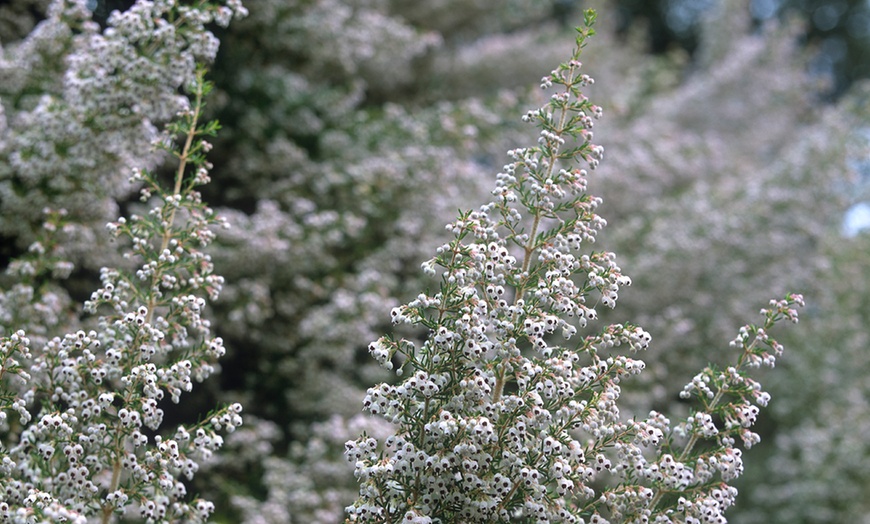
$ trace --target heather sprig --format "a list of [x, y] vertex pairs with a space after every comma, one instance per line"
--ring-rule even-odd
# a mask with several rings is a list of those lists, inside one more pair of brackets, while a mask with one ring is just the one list
[[[587, 192], [588, 171], [597, 168], [604, 150], [593, 142], [592, 126], [603, 112], [580, 91], [594, 80], [583, 72], [580, 55], [593, 31], [595, 12], [586, 10], [571, 59], [542, 79], [541, 88], [557, 88], [545, 106], [527, 112], [522, 119], [540, 128], [537, 146], [508, 151], [511, 161], [498, 175], [492, 201], [476, 211], [464, 212], [448, 227], [455, 239], [438, 248], [436, 256], [423, 264], [424, 273], [440, 277], [440, 288], [390, 312], [394, 323], [423, 327], [430, 333], [422, 343], [385, 336], [369, 345], [370, 354], [383, 366], [407, 377], [395, 385], [383, 383], [368, 389], [363, 409], [395, 424], [396, 432], [381, 443], [367, 435], [346, 444], [346, 454], [360, 483], [359, 499], [347, 509], [349, 522], [421, 523], [436, 522], [666, 522], [707, 518], [724, 521], [720, 513], [732, 503], [735, 492], [726, 483], [741, 473], [742, 465], [734, 437], [739, 435], [747, 447], [758, 440], [748, 429], [768, 397], [745, 369], [773, 361], [782, 348], [766, 332], [781, 317], [797, 320], [792, 306], [803, 303], [798, 295], [773, 303], [762, 328], [746, 326], [734, 343], [744, 349], [737, 366], [720, 372], [708, 367], [685, 391], [700, 391], [703, 406], [675, 428], [664, 415], [652, 411], [646, 419], [624, 419], [618, 405], [621, 381], [644, 370], [645, 363], [629, 356], [648, 347], [651, 337], [642, 327], [617, 323], [594, 331], [586, 325], [598, 318], [598, 306], [615, 307], [620, 288], [631, 283], [610, 252], [585, 250], [607, 222], [595, 213], [602, 200]], [[700, 452], [696, 446], [701, 438], [713, 440]], [[627, 348], [629, 355], [613, 352], [619, 346]]]
[[2, 409], [4, 437], [1, 460], [3, 497], [0, 516], [5, 522], [113, 521], [113, 515], [136, 516], [147, 522], [205, 522], [214, 507], [211, 502], [188, 496], [186, 485], [200, 466], [223, 442], [220, 431], [232, 431], [242, 423], [239, 403], [214, 410], [198, 423], [168, 431], [163, 426], [165, 395], [177, 405], [182, 394], [213, 373], [215, 360], [224, 354], [223, 341], [212, 334], [210, 323], [203, 316], [208, 302], [218, 298], [224, 279], [214, 273], [210, 257], [204, 250], [214, 238], [216, 228], [227, 226], [202, 200], [197, 188], [209, 181], [208, 140], [218, 129], [217, 122], [200, 123], [204, 100], [211, 88], [201, 67], [189, 88], [193, 98], [190, 108], [180, 112], [156, 145], [174, 156], [178, 165], [168, 185], [150, 171], [134, 170], [132, 181], [143, 184], [140, 199], [151, 208], [144, 214], [121, 218], [107, 225], [133, 266], [129, 268], [102, 268], [101, 286], [85, 304], [85, 311], [98, 316], [96, 330], [81, 330], [51, 339], [42, 347], [32, 347], [23, 329], [3, 339]]
[[[658, 514], [688, 522], [725, 522], [723, 512], [733, 504], [738, 491], [727, 484], [743, 473], [742, 451], [735, 446], [738, 438], [747, 449], [761, 441], [759, 435], [750, 429], [755, 423], [760, 408], [768, 405], [771, 396], [761, 388], [761, 383], [749, 376], [749, 372], [762, 366], [774, 367], [777, 357], [782, 354], [783, 346], [769, 335], [769, 329], [782, 320], [798, 323], [797, 307], [805, 306], [803, 296], [791, 293], [784, 300], [771, 300], [768, 307], [761, 310], [764, 321], [760, 326], [752, 324], [742, 326], [730, 346], [740, 350], [736, 364], [721, 370], [709, 365], [693, 378], [680, 393], [682, 399], [694, 398], [699, 407], [692, 410], [688, 418], [672, 428], [662, 446], [657, 452], [655, 464], [648, 463], [634, 450], [621, 450], [622, 454], [635, 456], [630, 462], [635, 469], [627, 478], [652, 480], [655, 491], [649, 506], [653, 516], [659, 504], [667, 500]], [[681, 471], [675, 480], [664, 472]], [[699, 451], [695, 446], [703, 442], [709, 444]]]

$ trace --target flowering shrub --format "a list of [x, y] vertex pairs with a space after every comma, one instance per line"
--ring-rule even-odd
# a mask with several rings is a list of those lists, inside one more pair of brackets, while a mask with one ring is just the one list
[[[155, 433], [163, 423], [164, 411], [160, 406], [165, 394], [177, 405], [183, 392], [192, 390], [194, 380], [201, 382], [213, 372], [212, 361], [225, 353], [221, 338], [211, 336], [210, 323], [201, 317], [208, 300], [216, 300], [224, 280], [214, 273], [210, 257], [201, 250], [215, 237], [211, 226], [226, 224], [203, 204], [195, 188], [208, 182], [210, 165], [203, 156], [212, 146], [201, 137], [215, 134], [217, 124], [199, 125], [203, 99], [209, 90], [200, 73], [195, 82], [195, 104], [171, 124], [160, 145], [175, 155], [179, 163], [173, 186], [165, 187], [148, 171], [134, 170], [134, 179], [145, 184], [141, 192], [143, 202], [157, 201], [147, 215], [122, 218], [108, 225], [112, 236], [130, 241], [124, 257], [140, 263], [135, 272], [106, 268], [101, 271], [101, 286], [84, 306], [88, 313], [100, 313], [97, 330], [82, 330], [49, 340], [44, 347], [33, 348], [23, 329], [2, 339], [3, 387], [0, 415], [8, 447], [2, 447], [3, 497], [0, 516], [10, 522], [59, 521], [88, 522], [87, 517], [99, 516], [106, 523], [114, 513], [124, 514], [132, 507], [146, 521], [204, 522], [215, 506], [202, 499], [188, 500], [183, 477], [190, 479], [198, 469], [197, 460], [208, 458], [222, 443], [218, 430], [233, 431], [241, 422], [239, 403], [212, 412], [203, 422], [190, 427], [179, 426], [170, 439]], [[41, 245], [35, 244], [33, 264], [22, 263], [34, 277], [46, 271]]]
[[[1, 519], [5, 522], [111, 522], [115, 515], [152, 522], [205, 522], [215, 507], [210, 501], [188, 495], [186, 485], [203, 461], [222, 445], [221, 430], [232, 431], [242, 423], [240, 403], [213, 410], [201, 422], [167, 431], [162, 426], [167, 400], [178, 405], [182, 394], [214, 372], [214, 361], [225, 353], [222, 339], [213, 335], [209, 320], [202, 318], [207, 302], [216, 300], [224, 284], [205, 250], [225, 221], [203, 203], [198, 187], [209, 183], [211, 165], [204, 157], [212, 146], [205, 138], [216, 134], [217, 122], [201, 124], [204, 99], [212, 87], [204, 81], [203, 64], [215, 56], [217, 41], [203, 26], [214, 18], [221, 24], [245, 12], [239, 3], [230, 1], [229, 7], [201, 2], [194, 8], [170, 2], [139, 2], [130, 12], [110, 16], [109, 28], [101, 35], [87, 17], [83, 2], [57, 2], [37, 32], [58, 32], [72, 38], [75, 52], [65, 58], [71, 66], [59, 95], [43, 94], [34, 112], [17, 114], [7, 143], [11, 171], [6, 187], [37, 182], [25, 177], [53, 176], [57, 186], [36, 197], [76, 199], [60, 191], [77, 180], [90, 191], [102, 182], [95, 161], [105, 154], [114, 160], [103, 166], [107, 171], [125, 164], [110, 153], [141, 140], [142, 136], [114, 139], [141, 132], [178, 164], [168, 185], [153, 171], [135, 168], [130, 181], [138, 186], [145, 212], [110, 222], [107, 229], [122, 250], [121, 267], [100, 269], [100, 285], [83, 307], [87, 316], [64, 336], [51, 336], [48, 329], [78, 322], [72, 314], [56, 322], [62, 312], [45, 283], [68, 275], [73, 265], [65, 259], [58, 236], [77, 215], [66, 210], [46, 210], [44, 230], [23, 256], [9, 264], [9, 276], [18, 282], [3, 295], [3, 321], [36, 328], [36, 339], [20, 328], [0, 340], [0, 421]], [[37, 138], [30, 123], [56, 119], [56, 133]], [[162, 134], [150, 133], [150, 119], [166, 120], [174, 110], [178, 112]], [[173, 93], [183, 85], [194, 99], [190, 101]], [[106, 96], [110, 108], [91, 105]], [[81, 24], [82, 32], [71, 31], [70, 23]], [[51, 172], [54, 165], [62, 165], [65, 171]], [[68, 142], [78, 135], [85, 143]], [[107, 193], [95, 190], [98, 199]]]
[[[423, 326], [430, 333], [420, 347], [411, 340], [382, 337], [369, 346], [370, 353], [383, 366], [408, 377], [394, 385], [383, 383], [368, 390], [363, 408], [397, 425], [395, 433], [382, 442], [366, 435], [345, 445], [361, 487], [358, 501], [347, 509], [350, 522], [502, 522], [521, 518], [533, 522], [725, 522], [723, 512], [735, 502], [736, 490], [728, 484], [744, 471], [737, 439], [749, 448], [760, 440], [750, 428], [770, 397], [746, 371], [763, 365], [772, 366], [783, 347], [768, 335], [769, 329], [782, 318], [797, 322], [796, 305], [803, 305], [802, 297], [793, 294], [763, 310], [764, 324], [744, 326], [730, 345], [739, 349], [737, 363], [722, 369], [705, 367], [679, 395], [698, 400], [687, 419], [675, 425], [655, 410], [645, 418], [624, 419], [618, 406], [621, 381], [644, 370], [644, 362], [611, 350], [624, 345], [631, 354], [647, 348], [651, 337], [640, 326], [614, 323], [596, 332], [586, 326], [598, 317], [596, 307], [614, 308], [620, 287], [630, 284], [610, 252], [579, 253], [606, 224], [595, 212], [601, 201], [587, 192], [587, 170], [574, 164], [581, 160], [594, 170], [603, 157], [603, 148], [592, 143], [593, 120], [603, 112], [579, 90], [594, 81], [581, 70], [580, 53], [593, 33], [594, 11], [586, 11], [573, 57], [542, 80], [542, 88], [561, 86], [545, 106], [528, 112], [523, 119], [541, 129], [537, 147], [508, 151], [512, 160], [498, 176], [493, 201], [476, 211], [464, 213], [447, 227], [456, 236], [422, 267], [427, 274], [440, 276], [440, 290], [392, 310], [393, 323]], [[580, 329], [592, 332], [580, 338]]]
[[[432, 284], [416, 267], [450, 234], [432, 227], [481, 202], [490, 189], [479, 171], [501, 165], [501, 152], [535, 134], [506, 116], [545, 103], [524, 91], [524, 79], [540, 77], [542, 64], [557, 63], [568, 40], [552, 19], [550, 2], [511, 0], [507, 9], [482, 1], [438, 0], [423, 4], [364, 0], [257, 0], [249, 17], [220, 32], [222, 52], [211, 69], [217, 84], [205, 119], [217, 115], [224, 126], [209, 155], [218, 184], [202, 186], [203, 199], [234, 224], [205, 250], [227, 278], [218, 301], [208, 305], [212, 334], [227, 341], [222, 374], [199, 387], [174, 410], [164, 398], [166, 439], [185, 413], [205, 413], [218, 400], [246, 405], [245, 426], [231, 434], [186, 488], [216, 502], [216, 519], [250, 523], [339, 522], [358, 487], [342, 454], [345, 441], [363, 431], [382, 442], [396, 430], [387, 419], [360, 414], [356, 401], [372, 383], [401, 380], [367, 356], [366, 345], [387, 327], [386, 312]], [[650, 57], [631, 35], [624, 41], [606, 26], [591, 43], [584, 67], [599, 72], [585, 93], [608, 111], [607, 132], [598, 138], [613, 154], [596, 169], [595, 192], [606, 200], [610, 225], [597, 248], [617, 252], [635, 282], [630, 293], [619, 293], [619, 309], [594, 307], [601, 319], [588, 321], [587, 333], [596, 333], [602, 323], [639, 323], [656, 341], [643, 359], [656, 364], [619, 385], [623, 420], [655, 410], [675, 416], [689, 409], [666, 385], [685, 381], [710, 358], [725, 370], [732, 355], [708, 350], [729, 336], [749, 307], [788, 289], [803, 289], [815, 307], [786, 341], [791, 357], [764, 383], [777, 402], [748, 459], [756, 465], [736, 483], [742, 494], [729, 516], [742, 522], [850, 521], [867, 514], [867, 449], [860, 437], [870, 415], [862, 396], [866, 313], [854, 293], [869, 281], [861, 243], [836, 238], [854, 131], [867, 121], [859, 92], [835, 104], [820, 104], [791, 28], [749, 28], [748, 0], [722, 1], [690, 63], [680, 52]], [[178, 89], [195, 77], [196, 63], [212, 57], [191, 55], [193, 49], [217, 50], [205, 24], [217, 3], [186, 2], [190, 16], [178, 16], [177, 2], [14, 0], [0, 7], [0, 239], [0, 289], [0, 322], [7, 336], [24, 327], [34, 355], [58, 334], [99, 331], [98, 315], [81, 315], [78, 306], [99, 284], [100, 267], [137, 270], [108, 239], [104, 225], [122, 215], [148, 213], [127, 173], [135, 166], [164, 181], [173, 175], [156, 169], [162, 157], [151, 148], [162, 124], [186, 104]], [[421, 328], [398, 326], [395, 335], [421, 345]], [[45, 20], [21, 42], [35, 13], [45, 13]], [[132, 7], [108, 19], [110, 9]], [[605, 23], [619, 17], [605, 10]]]

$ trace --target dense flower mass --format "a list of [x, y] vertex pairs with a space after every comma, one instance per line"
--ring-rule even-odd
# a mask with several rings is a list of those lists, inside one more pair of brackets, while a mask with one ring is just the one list
[[[64, 257], [58, 238], [71, 220], [89, 219], [68, 210], [45, 209], [43, 230], [23, 255], [9, 265], [9, 273], [20, 281], [3, 295], [3, 320], [34, 327], [36, 339], [20, 328], [2, 339], [0, 423], [3, 439], [0, 449], [3, 494], [0, 516], [4, 522], [105, 522], [133, 518], [149, 522], [206, 522], [215, 507], [210, 501], [189, 496], [187, 482], [224, 441], [218, 431], [232, 431], [242, 424], [240, 403], [213, 410], [203, 421], [167, 432], [163, 427], [167, 399], [178, 405], [182, 394], [210, 376], [225, 347], [204, 315], [208, 302], [216, 300], [225, 282], [215, 271], [206, 250], [225, 221], [203, 203], [197, 187], [208, 183], [211, 166], [205, 157], [218, 124], [201, 124], [204, 99], [212, 87], [204, 80], [203, 64], [214, 58], [217, 42], [201, 25], [226, 8], [203, 3], [194, 9], [171, 2], [141, 2], [125, 13], [114, 12], [104, 33], [88, 20], [84, 2], [55, 2], [30, 44], [64, 35], [71, 38], [67, 72], [59, 93], [42, 95], [33, 111], [18, 114], [7, 140], [10, 164], [5, 188], [43, 184], [42, 177], [70, 185], [73, 193], [94, 191], [101, 175], [119, 176], [111, 172], [137, 156], [135, 146], [144, 138], [176, 160], [176, 172], [168, 185], [149, 170], [134, 168], [129, 181], [138, 186], [145, 212], [115, 219], [106, 226], [121, 251], [122, 267], [100, 269], [100, 286], [83, 305], [87, 317], [79, 329], [53, 337], [48, 329], [62, 329], [71, 318], [56, 321], [62, 310], [43, 280], [68, 276], [73, 266]], [[73, 198], [59, 184], [36, 197]], [[163, 133], [150, 132], [151, 120], [170, 121]], [[48, 118], [55, 123], [55, 132], [37, 126]], [[139, 46], [154, 46], [145, 59]], [[182, 86], [193, 100], [173, 92]], [[114, 190], [95, 191], [97, 201]], [[101, 155], [115, 160], [99, 167]], [[4, 200], [4, 205], [14, 207], [22, 202]], [[45, 56], [34, 49], [31, 59]]]
[[[645, 369], [644, 362], [612, 350], [624, 346], [630, 356], [649, 347], [651, 337], [642, 327], [614, 323], [597, 332], [586, 328], [598, 316], [596, 306], [615, 307], [620, 287], [631, 284], [610, 252], [583, 252], [606, 223], [595, 212], [602, 200], [587, 193], [587, 169], [575, 165], [581, 160], [594, 170], [603, 158], [603, 148], [592, 142], [593, 119], [603, 114], [580, 90], [594, 82], [582, 69], [580, 58], [596, 16], [587, 10], [572, 58], [541, 80], [541, 88], [561, 87], [543, 107], [527, 112], [523, 120], [540, 128], [538, 146], [508, 151], [511, 161], [498, 176], [493, 201], [447, 225], [456, 239], [438, 248], [436, 256], [422, 266], [427, 273], [440, 276], [440, 292], [420, 294], [417, 299], [391, 312], [393, 323], [424, 326], [430, 333], [419, 348], [412, 340], [383, 337], [369, 345], [370, 354], [383, 366], [409, 376], [396, 385], [384, 383], [368, 389], [363, 409], [395, 424], [397, 432], [382, 442], [365, 435], [346, 444], [346, 454], [360, 483], [359, 500], [347, 509], [349, 522], [503, 522], [519, 518], [532, 522], [702, 522], [725, 522], [723, 512], [734, 503], [736, 490], [727, 484], [743, 473], [741, 450], [734, 445], [738, 436], [746, 448], [760, 441], [750, 429], [769, 396], [746, 372], [763, 364], [771, 367], [783, 348], [766, 331], [782, 317], [797, 322], [795, 305], [803, 305], [803, 298], [794, 294], [762, 311], [764, 326], [745, 326], [731, 345], [740, 350], [737, 364], [721, 371], [708, 366], [686, 386], [680, 396], [699, 399], [699, 406], [679, 425], [653, 410], [646, 419], [625, 420], [619, 408], [621, 382]], [[699, 440], [711, 444], [696, 451]]]
[[[202, 251], [215, 236], [211, 226], [224, 224], [200, 199], [195, 187], [204, 183], [209, 164], [200, 153], [209, 148], [202, 136], [214, 134], [215, 124], [199, 125], [202, 102], [208, 88], [200, 74], [192, 84], [196, 98], [191, 109], [183, 111], [169, 127], [162, 143], [179, 161], [174, 188], [163, 187], [149, 172], [134, 170], [133, 178], [143, 183], [143, 200], [154, 204], [147, 215], [122, 218], [107, 225], [113, 236], [127, 240], [124, 256], [139, 265], [135, 272], [104, 268], [101, 272], [102, 285], [85, 305], [86, 312], [99, 315], [96, 330], [79, 330], [35, 346], [21, 329], [3, 340], [3, 430], [7, 444], [1, 449], [4, 484], [3, 519], [10, 522], [58, 521], [87, 522], [96, 517], [107, 523], [113, 514], [137, 514], [147, 521], [205, 522], [215, 506], [206, 500], [189, 500], [184, 479], [191, 479], [202, 461], [222, 446], [222, 437], [215, 433], [223, 429], [231, 432], [242, 423], [240, 403], [215, 411], [195, 427], [179, 426], [171, 438], [153, 434], [163, 426], [164, 410], [161, 403], [166, 393], [173, 403], [214, 371], [213, 361], [224, 353], [221, 339], [212, 335], [209, 321], [202, 317], [207, 301], [217, 299], [224, 279], [214, 274], [210, 257]], [[9, 410], [17, 413], [17, 420], [6, 415]], [[176, 137], [183, 139], [182, 145], [173, 145]]]

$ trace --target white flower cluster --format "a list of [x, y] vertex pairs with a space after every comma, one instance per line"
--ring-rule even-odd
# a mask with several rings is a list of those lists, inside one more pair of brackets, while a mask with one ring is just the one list
[[[203, 318], [208, 301], [216, 299], [223, 284], [204, 249], [214, 237], [213, 229], [223, 224], [202, 201], [196, 187], [208, 179], [201, 174], [211, 167], [202, 154], [207, 148], [200, 136], [214, 134], [217, 124], [198, 122], [210, 85], [205, 82], [202, 61], [214, 57], [193, 53], [189, 71], [193, 77], [168, 79], [167, 83], [187, 81], [194, 99], [189, 110], [180, 111], [166, 129], [168, 134], [181, 136], [184, 146], [167, 148], [179, 161], [174, 187], [166, 187], [145, 169], [136, 174], [155, 197], [149, 214], [118, 220], [110, 225], [113, 235], [123, 239], [124, 256], [139, 267], [101, 270], [102, 285], [85, 305], [85, 311], [97, 317], [83, 320], [96, 328], [78, 330], [37, 343], [20, 330], [2, 339], [0, 416], [0, 467], [3, 471], [2, 516], [5, 522], [114, 522], [114, 515], [137, 515], [147, 522], [206, 522], [215, 505], [202, 499], [190, 500], [183, 478], [191, 479], [203, 461], [224, 443], [217, 431], [232, 431], [242, 424], [240, 404], [216, 410], [193, 428], [179, 427], [171, 439], [161, 434], [166, 405], [161, 402], [166, 392], [174, 403], [213, 372], [214, 358], [223, 354], [223, 340], [211, 336], [210, 322]], [[136, 43], [146, 39], [165, 18], [188, 17], [200, 11], [167, 2], [139, 2], [130, 12], [113, 15], [102, 37], [85, 21], [86, 32], [96, 42], [126, 31], [124, 41]], [[46, 270], [45, 249], [31, 249], [24, 257], [35, 270], [21, 273], [26, 286]], [[56, 2], [47, 24], [60, 24], [82, 10], [82, 3]], [[110, 67], [102, 73], [91, 72], [96, 80], [113, 82], [127, 75], [103, 58], [99, 65]], [[183, 51], [162, 40], [152, 40], [154, 56], [165, 52], [165, 62]], [[79, 107], [93, 102], [104, 87], [93, 87], [94, 91], [80, 90]], [[69, 215], [49, 213], [47, 238]], [[148, 64], [130, 65], [130, 74], [146, 73]], [[153, 87], [157, 79], [137, 78], [135, 84]], [[145, 100], [160, 102], [155, 93], [138, 93]], [[210, 4], [200, 4], [202, 14], [221, 8]], [[93, 129], [111, 129], [115, 124], [100, 122]], [[132, 48], [123, 56], [134, 61], [138, 52]], [[179, 36], [188, 32], [184, 25], [175, 25]], [[211, 19], [199, 17], [199, 30]], [[82, 122], [68, 114], [72, 126]]]
[[[394, 323], [427, 327], [430, 335], [422, 345], [382, 336], [369, 350], [382, 366], [412, 370], [398, 385], [380, 384], [369, 389], [362, 407], [396, 425], [396, 432], [381, 444], [367, 436], [346, 443], [346, 454], [360, 483], [359, 499], [346, 509], [351, 522], [503, 522], [520, 518], [533, 522], [622, 522], [725, 521], [722, 512], [733, 503], [735, 491], [725, 483], [742, 473], [741, 451], [733, 446], [734, 438], [753, 424], [758, 411], [747, 399], [759, 396], [758, 384], [744, 375], [769, 350], [782, 348], [766, 334], [775, 321], [792, 317], [792, 306], [803, 302], [798, 295], [770, 304], [763, 327], [746, 326], [737, 346], [743, 351], [733, 373], [717, 374], [707, 367], [685, 391], [702, 400], [701, 408], [677, 427], [656, 411], [644, 422], [625, 422], [620, 411], [621, 380], [641, 372], [645, 363], [611, 351], [622, 345], [632, 352], [648, 348], [651, 336], [643, 328], [614, 323], [567, 346], [597, 315], [595, 304], [614, 307], [620, 286], [631, 284], [608, 251], [576, 255], [605, 224], [594, 212], [601, 200], [586, 193], [586, 171], [559, 167], [582, 159], [594, 169], [602, 157], [602, 148], [590, 142], [591, 115], [601, 114], [578, 89], [593, 82], [580, 71], [579, 56], [596, 15], [588, 10], [573, 57], [546, 77], [542, 87], [563, 86], [563, 91], [524, 119], [542, 128], [537, 147], [510, 151], [512, 161], [498, 177], [494, 201], [446, 226], [455, 235], [424, 268], [440, 274], [442, 287], [390, 312]], [[713, 444], [700, 452], [693, 449], [700, 439]], [[566, 145], [572, 136], [583, 140], [577, 148]], [[719, 428], [713, 416], [725, 416], [726, 423]], [[747, 446], [756, 439], [746, 435]]]

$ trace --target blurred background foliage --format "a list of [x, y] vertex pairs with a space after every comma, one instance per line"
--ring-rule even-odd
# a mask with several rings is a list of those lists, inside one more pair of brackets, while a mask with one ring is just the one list
[[[773, 20], [792, 18], [801, 20], [803, 27], [800, 34], [800, 44], [818, 51], [809, 66], [812, 74], [830, 77], [831, 83], [824, 95], [835, 98], [847, 92], [852, 82], [870, 77], [870, 4], [864, 0], [751, 0], [750, 9], [754, 24], [761, 25]], [[664, 53], [676, 46], [692, 53], [697, 49], [701, 38], [702, 17], [717, 4], [717, 0], [616, 0], [620, 21], [619, 31], [625, 31], [641, 22], [647, 25], [647, 49], [654, 54]]]
[[[868, 522], [870, 493], [870, 386], [868, 382], [869, 234], [843, 234], [845, 212], [867, 198], [868, 92], [862, 80], [870, 75], [870, 2], [863, 0], [630, 0], [575, 2], [568, 0], [249, 0], [250, 17], [220, 31], [221, 50], [211, 75], [218, 87], [208, 110], [224, 125], [211, 155], [214, 181], [204, 198], [234, 224], [212, 253], [228, 284], [214, 313], [214, 325], [229, 347], [220, 377], [196, 389], [196, 397], [166, 416], [184, 422], [215, 398], [244, 403], [247, 425], [228, 437], [225, 451], [196, 479], [195, 491], [215, 500], [226, 523], [341, 522], [343, 508], [355, 498], [356, 484], [342, 455], [344, 442], [364, 430], [376, 435], [388, 429], [359, 414], [365, 388], [390, 377], [366, 353], [367, 344], [389, 329], [389, 309], [433, 285], [418, 268], [447, 237], [442, 227], [456, 212], [483, 204], [508, 149], [534, 143], [534, 131], [519, 124], [519, 115], [541, 103], [534, 82], [564, 59], [572, 43], [572, 21], [582, 7], [597, 7], [601, 24], [583, 64], [596, 81], [587, 95], [606, 111], [595, 133], [608, 152], [589, 187], [606, 199], [601, 213], [610, 223], [596, 249], [613, 249], [634, 283], [601, 321], [633, 320], [654, 335], [646, 373], [626, 387], [627, 417], [654, 408], [674, 414], [686, 411], [675, 394], [707, 360], [729, 361], [727, 341], [770, 298], [792, 291], [804, 292], [811, 306], [798, 328], [784, 335], [788, 353], [765, 382], [775, 400], [764, 415], [763, 443], [750, 451], [732, 522]], [[86, 297], [100, 266], [118, 262], [107, 249], [92, 249], [107, 214], [136, 207], [131, 188], [89, 193], [94, 206], [70, 217], [87, 232], [70, 239], [77, 271], [56, 285], [72, 305]], [[50, 0], [17, 0], [0, 5], [0, 34], [7, 72], [16, 67], [14, 50], [27, 48]], [[4, 265], [31, 243], [41, 222], [40, 215], [10, 215], [29, 206], [15, 192], [6, 192], [0, 202]], [[39, 82], [9, 83], [0, 71], [5, 136], [26, 130], [25, 108], [9, 102], [19, 93], [41, 93], [47, 78], [63, 78], [63, 60], [43, 63]], [[132, 0], [95, 0], [93, 18], [104, 26], [112, 9], [125, 9]], [[3, 139], [0, 154], [11, 159], [16, 143]], [[0, 186], [21, 174], [0, 169]], [[42, 204], [63, 205], [63, 195], [51, 195]]]
[[[754, 24], [760, 25], [775, 19], [796, 18], [801, 20], [804, 26], [800, 36], [800, 44], [812, 47], [818, 51], [811, 68], [815, 74], [832, 75], [832, 84], [828, 96], [837, 96], [845, 93], [854, 81], [870, 77], [870, 7], [865, 0], [752, 0], [749, 5]], [[702, 17], [716, 5], [719, 0], [614, 0], [617, 30], [621, 35], [644, 25], [646, 51], [656, 56], [678, 47], [694, 53], [699, 46]], [[15, 0], [0, 6], [0, 33], [5, 41], [13, 41], [24, 37], [42, 17], [50, 0]], [[570, 25], [572, 16], [583, 8], [583, 0], [548, 0], [543, 2], [542, 12], [549, 11], [553, 18]], [[103, 23], [113, 9], [124, 10], [136, 0], [90, 0], [94, 5], [94, 18]], [[454, 29], [479, 23], [474, 17], [452, 21]], [[509, 4], [502, 2], [501, 9], [511, 9]]]

